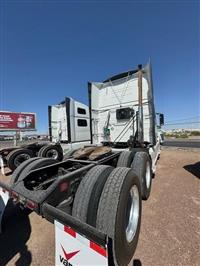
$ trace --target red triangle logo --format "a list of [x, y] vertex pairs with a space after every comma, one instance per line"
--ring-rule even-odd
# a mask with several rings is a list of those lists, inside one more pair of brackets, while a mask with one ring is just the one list
[[66, 252], [62, 245], [61, 246], [61, 247], [63, 251], [64, 255], [67, 261], [68, 260], [69, 260], [77, 254], [80, 250], [74, 252], [68, 253]]

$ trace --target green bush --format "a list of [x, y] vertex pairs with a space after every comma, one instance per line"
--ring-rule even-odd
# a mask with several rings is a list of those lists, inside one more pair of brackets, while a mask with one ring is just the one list
[[183, 134], [182, 133], [181, 138], [188, 138], [188, 135], [187, 134]]
[[190, 134], [190, 136], [200, 136], [200, 131], [191, 131]]

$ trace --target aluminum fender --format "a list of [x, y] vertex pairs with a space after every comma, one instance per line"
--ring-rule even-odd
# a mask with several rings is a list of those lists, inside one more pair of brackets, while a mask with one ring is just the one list
[[154, 174], [156, 170], [156, 164], [159, 156], [161, 152], [160, 143], [160, 142], [158, 139], [155, 146], [151, 147], [150, 146], [149, 153], [151, 157], [152, 163], [152, 170]]

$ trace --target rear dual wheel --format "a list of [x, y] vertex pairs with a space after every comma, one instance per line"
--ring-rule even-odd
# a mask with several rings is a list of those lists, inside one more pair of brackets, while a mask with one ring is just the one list
[[134, 154], [132, 151], [127, 151], [129, 150], [125, 151], [121, 152], [121, 153], [118, 159], [117, 166], [118, 167], [130, 167], [133, 160]]
[[103, 190], [101, 198], [99, 204], [96, 223], [96, 228], [109, 236], [113, 239], [113, 257], [115, 265], [123, 266], [128, 264], [133, 256], [138, 242], [139, 233], [140, 229], [141, 217], [141, 196], [140, 183], [138, 178], [135, 174], [130, 168], [122, 167], [118, 167], [110, 174]]
[[151, 190], [152, 180], [152, 175], [153, 177], [151, 162], [149, 155], [145, 152], [140, 151], [142, 152], [137, 152], [134, 157], [131, 167], [138, 177], [140, 181], [141, 186], [142, 198], [143, 200], [147, 200], [149, 198]]
[[27, 149], [18, 149], [11, 151], [7, 156], [7, 164], [9, 168], [13, 171], [21, 164], [25, 161], [33, 157], [34, 155], [34, 154], [31, 150]]
[[151, 190], [152, 178], [153, 175], [150, 157], [147, 152], [143, 151], [137, 151], [137, 153], [134, 149], [133, 151], [123, 151], [120, 155], [117, 164], [118, 167], [127, 167], [132, 168], [138, 177], [140, 181], [142, 197], [143, 200], [147, 200], [149, 198]]
[[[35, 157], [35, 155], [33, 151], [29, 149], [23, 148], [19, 148], [21, 149], [16, 149], [10, 152], [7, 156], [7, 159], [6, 157], [8, 167], [13, 171], [18, 167], [25, 161], [31, 158]], [[42, 157], [54, 159], [60, 161], [62, 161], [63, 157], [63, 152], [61, 146], [51, 144], [53, 145], [46, 145], [41, 148], [38, 153], [38, 157]]]
[[98, 165], [89, 170], [83, 178], [76, 192], [73, 205], [72, 214], [72, 215], [80, 220], [88, 223], [91, 225], [95, 226], [96, 224], [96, 219], [98, 206], [102, 191], [105, 183], [109, 175], [113, 169], [113, 167], [105, 165]]
[[42, 157], [54, 159], [60, 161], [62, 161], [63, 157], [63, 151], [61, 147], [62, 146], [56, 145], [50, 144], [52, 145], [46, 145], [41, 148], [38, 153], [38, 157]]
[[[102, 165], [94, 167], [86, 174], [85, 179], [82, 180], [76, 193], [72, 213], [75, 217], [95, 227], [112, 238], [113, 242], [112, 248], [115, 265], [124, 266], [128, 264], [133, 256], [137, 245], [139, 234], [141, 219], [141, 193], [139, 180], [135, 174], [130, 168], [120, 167], [114, 169], [108, 169], [112, 167]], [[85, 186], [83, 184], [88, 182], [90, 194], [86, 193], [87, 189], [81, 189]], [[96, 171], [95, 178], [96, 180], [92, 185], [92, 181], [86, 181], [93, 178]], [[79, 215], [82, 211], [80, 207], [84, 208], [84, 215]], [[104, 179], [101, 183], [102, 175]], [[100, 193], [96, 193], [98, 189]], [[102, 174], [105, 173], [106, 177]]]

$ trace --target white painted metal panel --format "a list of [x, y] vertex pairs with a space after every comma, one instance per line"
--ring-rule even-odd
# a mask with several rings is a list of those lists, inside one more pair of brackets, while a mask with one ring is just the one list
[[[109, 123], [110, 135], [109, 137], [111, 142], [126, 142], [133, 133], [133, 126], [131, 122], [128, 127], [129, 120], [116, 120], [116, 109], [124, 107], [128, 107], [133, 108], [135, 112], [138, 110], [138, 79], [133, 75], [128, 77], [110, 82], [104, 83], [92, 83], [92, 120], [93, 140], [96, 144], [107, 140], [104, 134], [104, 127], [109, 115], [110, 117]], [[147, 80], [143, 77], [142, 84], [143, 82], [143, 105], [144, 127], [144, 141], [150, 141], [150, 115], [148, 101], [150, 100], [148, 95], [149, 89]], [[123, 131], [125, 126], [127, 126], [126, 132], [119, 137], [120, 133]], [[136, 121], [134, 124], [134, 128], [136, 128]]]
[[60, 140], [62, 141], [66, 141], [68, 140], [67, 125], [67, 119], [66, 108], [65, 104], [62, 104], [58, 105], [53, 105], [51, 111], [51, 123], [52, 137], [52, 141], [56, 142], [56, 141]]
[[[85, 141], [90, 140], [90, 122], [89, 118], [76, 117], [74, 118], [75, 126], [75, 132], [74, 130], [75, 136], [75, 141], [77, 142], [81, 141]], [[82, 122], [84, 122], [84, 126], [80, 126], [80, 122], [84, 121]]]
[[[71, 98], [70, 99], [69, 113], [67, 113], [66, 106], [65, 102], [61, 104], [56, 105], [52, 105], [51, 110], [51, 125], [52, 137], [52, 141], [55, 142], [59, 140], [63, 142], [69, 141], [68, 134], [68, 130], [67, 116], [69, 116], [70, 125], [71, 141], [72, 143], [76, 142], [85, 141], [90, 141], [90, 130], [89, 113], [89, 109], [86, 105], [79, 102], [75, 101]], [[78, 126], [78, 122], [79, 118], [87, 121], [87, 126]], [[81, 113], [81, 111], [83, 112], [85, 113]]]
[[[74, 101], [73, 108], [73, 112], [72, 112], [70, 117], [70, 121], [72, 121], [73, 126], [72, 126], [74, 133], [74, 142], [85, 141], [89, 141], [90, 139], [90, 124], [89, 113], [89, 109], [87, 105]], [[82, 113], [79, 111], [83, 111], [84, 109], [85, 113]]]
[[[89, 110], [88, 106], [79, 102], [75, 101], [74, 102], [74, 116], [78, 117], [89, 118]], [[85, 114], [80, 113], [80, 110], [78, 109], [82, 109], [85, 110]]]

